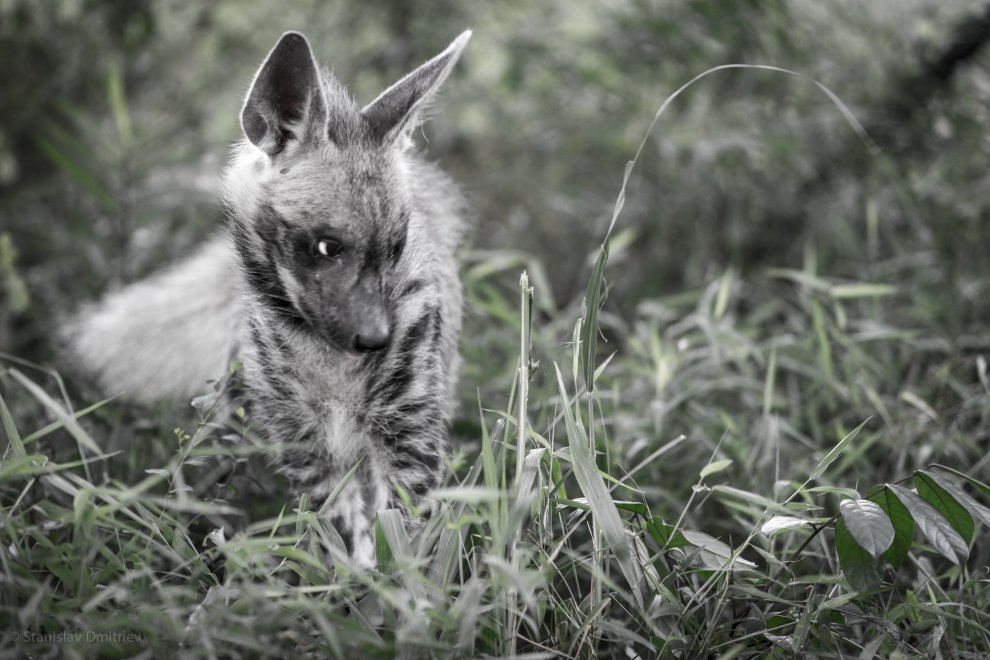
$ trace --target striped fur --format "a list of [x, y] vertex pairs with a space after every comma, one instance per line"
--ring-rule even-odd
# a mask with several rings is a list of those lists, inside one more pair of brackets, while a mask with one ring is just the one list
[[[230, 220], [227, 234], [214, 240], [200, 254], [162, 274], [112, 296], [69, 326], [75, 359], [109, 388], [124, 387], [133, 399], [150, 400], [169, 395], [188, 396], [209, 377], [219, 375], [229, 355], [243, 363], [243, 385], [251, 424], [278, 449], [278, 466], [298, 494], [310, 493], [317, 505], [326, 499], [355, 464], [358, 470], [328, 509], [352, 556], [364, 566], [373, 563], [374, 513], [387, 508], [404, 508], [402, 492], [416, 505], [440, 482], [457, 371], [462, 298], [455, 257], [462, 234], [463, 199], [450, 179], [415, 153], [408, 135], [463, 50], [470, 33], [462, 34], [448, 49], [398, 82], [365, 108], [358, 107], [336, 79], [315, 64], [304, 37], [287, 32], [257, 73], [241, 115], [246, 139], [236, 146], [224, 179], [224, 197]], [[167, 361], [177, 362], [161, 379], [155, 369]], [[185, 317], [186, 312], [209, 311], [211, 318]], [[172, 348], [167, 359], [155, 350], [159, 345]], [[138, 305], [145, 311], [140, 320], [130, 314]], [[113, 354], [115, 344], [133, 349]]]

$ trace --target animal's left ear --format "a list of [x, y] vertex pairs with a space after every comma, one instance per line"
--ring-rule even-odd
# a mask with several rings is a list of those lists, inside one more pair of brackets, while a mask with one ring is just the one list
[[449, 74], [460, 57], [472, 34], [471, 30], [465, 30], [441, 53], [416, 69], [386, 90], [360, 112], [363, 118], [374, 137], [386, 143], [393, 142], [400, 136], [415, 126], [417, 117]]
[[256, 75], [242, 111], [241, 120], [243, 131], [251, 142], [273, 157], [281, 151], [289, 139], [304, 140], [309, 136], [309, 132], [325, 123], [326, 114], [319, 72], [307, 40], [299, 32], [286, 32], [272, 50]]

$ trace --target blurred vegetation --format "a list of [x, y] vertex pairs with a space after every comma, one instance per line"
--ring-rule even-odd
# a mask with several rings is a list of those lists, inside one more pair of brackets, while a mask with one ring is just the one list
[[[834, 444], [869, 418], [857, 439], [830, 467], [822, 485], [868, 490], [934, 462], [989, 480], [990, 388], [985, 356], [990, 352], [990, 135], [990, 10], [984, 3], [926, 0], [720, 2], [716, 0], [627, 0], [623, 2], [298, 2], [288, 6], [237, 1], [158, 4], [149, 0], [0, 1], [0, 335], [0, 393], [24, 436], [59, 418], [13, 371], [54, 363], [53, 327], [64, 314], [183, 255], [224, 221], [214, 194], [228, 146], [239, 137], [239, 105], [256, 66], [283, 30], [298, 29], [362, 102], [470, 26], [476, 34], [423, 131], [422, 147], [462, 184], [473, 200], [475, 228], [463, 262], [469, 304], [463, 341], [462, 414], [455, 427], [466, 473], [489, 430], [511, 466], [514, 418], [509, 413], [519, 357], [518, 277], [525, 268], [535, 289], [529, 410], [533, 432], [555, 450], [546, 477], [559, 478], [572, 428], [565, 428], [555, 362], [576, 394], [587, 381], [571, 366], [574, 331], [595, 257], [609, 225], [625, 168], [664, 98], [705, 69], [729, 63], [781, 66], [821, 82], [848, 106], [878, 147], [872, 151], [819, 88], [797, 77], [752, 68], [716, 72], [687, 89], [658, 121], [630, 178], [605, 271], [597, 365], [615, 354], [598, 378], [593, 407], [575, 406], [599, 444], [599, 466], [618, 478], [635, 468], [634, 488], [615, 490], [614, 497], [650, 506], [649, 520], [675, 521], [739, 544], [773, 503], [792, 493], [834, 515], [838, 494], [797, 489]], [[588, 537], [547, 561], [552, 541], [589, 518], [565, 492], [548, 492], [525, 543], [529, 573], [496, 572], [491, 593], [525, 595], [557, 607], [554, 621], [526, 625], [530, 638], [565, 645], [572, 656], [641, 642], [616, 631], [621, 625], [665, 652], [714, 656], [737, 647], [746, 657], [808, 649], [827, 654], [892, 653], [979, 657], [988, 650], [987, 590], [974, 575], [989, 559], [984, 529], [971, 542], [968, 572], [920, 551], [908, 568], [884, 573], [885, 590], [870, 591], [846, 577], [839, 595], [835, 554], [807, 531], [759, 541], [764, 581], [723, 587], [717, 605], [706, 604], [709, 575], [663, 566], [662, 605], [636, 614], [598, 607], [593, 588], [602, 576], [584, 574]], [[132, 484], [167, 463], [197, 418], [192, 410], [140, 410], [113, 402], [82, 421], [104, 449], [128, 451], [84, 475], [95, 484]], [[47, 613], [65, 623], [96, 587], [47, 565], [24, 570], [2, 605], [28, 628]], [[63, 486], [25, 497], [10, 471], [1, 502], [6, 509], [33, 502], [68, 530], [79, 529], [77, 495]], [[132, 604], [148, 635], [162, 616], [180, 629], [199, 598], [184, 592]], [[451, 601], [460, 584], [429, 595], [441, 644], [457, 637], [464, 614]], [[265, 600], [276, 587], [250, 571], [243, 606], [265, 606], [273, 629], [295, 629], [291, 614]], [[79, 435], [60, 431], [37, 435], [35, 450], [58, 462], [81, 456]], [[194, 568], [193, 589], [208, 590], [210, 567], [193, 543], [167, 571]], [[505, 653], [507, 620], [493, 615], [471, 652]], [[387, 656], [406, 637], [380, 638], [364, 629], [353, 638]], [[853, 593], [833, 609], [843, 620], [809, 620], [812, 606]], [[226, 611], [213, 624], [250, 632], [257, 623]], [[64, 373], [79, 408], [99, 398]], [[29, 372], [57, 399], [64, 386], [49, 372]], [[642, 538], [652, 554], [667, 552], [654, 527]], [[398, 608], [408, 639], [417, 639], [413, 615]], [[601, 616], [603, 625], [571, 635], [571, 626]], [[923, 619], [949, 601], [955, 618]], [[502, 613], [516, 601], [477, 596]], [[708, 462], [732, 459], [706, 478], [697, 476]], [[670, 616], [680, 606], [663, 642], [656, 628]], [[164, 547], [178, 547], [179, 516]], [[58, 593], [44, 571], [73, 586]], [[130, 554], [107, 574], [137, 566]], [[772, 558], [796, 562], [782, 575]], [[78, 615], [96, 617], [109, 599]], [[306, 646], [279, 636], [280, 649]]]

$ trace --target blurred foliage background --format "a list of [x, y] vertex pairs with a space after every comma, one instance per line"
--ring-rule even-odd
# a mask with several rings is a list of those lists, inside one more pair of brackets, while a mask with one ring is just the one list
[[[317, 53], [364, 103], [469, 26], [476, 34], [419, 141], [465, 188], [473, 201], [475, 226], [464, 264], [470, 299], [464, 342], [464, 406], [470, 418], [479, 389], [496, 408], [514, 377], [517, 322], [493, 301], [513, 294], [523, 265], [534, 275], [543, 346], [566, 345], [595, 251], [609, 222], [624, 170], [661, 102], [683, 83], [710, 67], [737, 62], [787, 67], [823, 83], [845, 102], [880, 148], [872, 153], [820, 89], [796, 77], [756, 69], [712, 74], [679, 96], [652, 133], [632, 178], [607, 271], [608, 295], [602, 319], [606, 352], [624, 351], [611, 385], [634, 405], [610, 421], [636, 451], [682, 432], [706, 440], [696, 446], [707, 453], [728, 427], [749, 448], [765, 439], [765, 357], [732, 365], [716, 356], [692, 372], [663, 361], [672, 340], [690, 365], [685, 326], [716, 286], [732, 293], [711, 318], [745, 319], [728, 329], [751, 341], [814, 338], [808, 283], [779, 278], [773, 268], [829, 277], [831, 282], [873, 282], [895, 287], [895, 297], [826, 308], [828, 321], [858, 341], [903, 330], [912, 341], [838, 347], [823, 359], [823, 371], [863, 385], [863, 391], [820, 383], [810, 404], [796, 381], [781, 381], [781, 409], [799, 442], [790, 449], [795, 458], [835, 437], [821, 430], [831, 422], [857, 423], [880, 408], [887, 426], [873, 462], [910, 461], [911, 448], [895, 441], [904, 427], [939, 437], [925, 452], [972, 464], [986, 453], [985, 404], [971, 397], [980, 387], [974, 360], [990, 348], [990, 179], [990, 54], [981, 50], [989, 20], [986, 6], [959, 0], [774, 0], [726, 3], [715, 0], [412, 2], [405, 0], [171, 3], [143, 0], [0, 1], [0, 257], [0, 351], [41, 363], [53, 363], [53, 324], [79, 305], [182, 256], [223, 222], [215, 191], [229, 144], [238, 139], [241, 99], [258, 64], [283, 30], [303, 30]], [[976, 415], [940, 418], [940, 414], [976, 405]], [[755, 413], [752, 426], [721, 410]], [[783, 364], [800, 375], [803, 357]]]
[[975, 3], [916, 0], [745, 2], [635, 0], [607, 3], [483, 3], [376, 1], [358, 3], [297, 2], [288, 7], [236, 1], [206, 3], [70, 0], [53, 4], [6, 0], [0, 6], [0, 51], [8, 69], [0, 85], [0, 211], [12, 266], [27, 286], [6, 287], [0, 343], [13, 353], [43, 356], [51, 314], [108, 286], [136, 278], [179, 254], [221, 222], [214, 191], [229, 143], [239, 138], [238, 109], [255, 67], [284, 29], [303, 29], [319, 55], [365, 102], [402, 73], [438, 50], [467, 25], [477, 31], [471, 48], [424, 133], [429, 150], [471, 193], [477, 213], [476, 248], [520, 250], [552, 266], [546, 298], [564, 304], [583, 289], [587, 258], [605, 229], [625, 164], [662, 99], [704, 69], [729, 62], [786, 66], [821, 81], [849, 105], [884, 151], [872, 158], [822, 92], [795, 78], [762, 71], [726, 71], [688, 90], [654, 131], [630, 188], [622, 226], [632, 232], [621, 255], [613, 255], [611, 298], [626, 315], [640, 299], [703, 284], [713, 271], [797, 265], [810, 244], [823, 270], [848, 275], [895, 249], [913, 252], [903, 268], [926, 268], [917, 297], [920, 315], [939, 313], [936, 297], [954, 291], [971, 303], [940, 320], [960, 331], [987, 317], [983, 249], [986, 243], [988, 82], [985, 55], [967, 62], [941, 81], [925, 77], [961, 26], [986, 20]]
[[[767, 511], [792, 498], [800, 515], [832, 516], [841, 498], [938, 462], [990, 482], [990, 48], [990, 3], [958, 0], [661, 0], [453, 2], [399, 0], [181, 3], [146, 0], [0, 0], [0, 411], [10, 454], [17, 428], [52, 473], [4, 458], [4, 585], [0, 607], [27, 630], [134, 629], [151, 639], [185, 644], [188, 625], [215, 591], [201, 532], [223, 526], [188, 509], [151, 553], [115, 505], [94, 534], [86, 503], [55, 470], [87, 492], [126, 490], [172, 468], [208, 471], [214, 464], [187, 454], [211, 430], [185, 401], [178, 409], [92, 403], [102, 398], [64, 369], [68, 388], [54, 376], [57, 322], [80, 306], [184, 256], [225, 221], [215, 194], [229, 145], [240, 138], [239, 110], [253, 72], [283, 31], [302, 30], [321, 57], [364, 103], [470, 26], [475, 36], [417, 140], [468, 191], [475, 214], [462, 268], [467, 295], [459, 417], [454, 425], [454, 482], [464, 479], [486, 428], [502, 460], [514, 463], [513, 410], [509, 403], [520, 359], [519, 271], [526, 269], [535, 288], [528, 414], [531, 445], [546, 446], [546, 516], [519, 522], [511, 544], [530, 574], [548, 576], [551, 611], [535, 639], [582, 649], [586, 629], [568, 642], [575, 621], [591, 621], [602, 612], [580, 587], [598, 561], [575, 496], [569, 448], [579, 441], [560, 412], [573, 391], [616, 499], [625, 500], [624, 525], [662, 561], [665, 604], [686, 601], [672, 642], [710, 658], [732, 641], [750, 639], [752, 657], [766, 657], [777, 642], [759, 634], [795, 630], [797, 655], [825, 597], [835, 608], [837, 567], [827, 528], [755, 537]], [[807, 647], [824, 656], [926, 648], [933, 657], [986, 657], [987, 582], [915, 546], [911, 566], [884, 573], [903, 598], [865, 591], [856, 598], [878, 631], [852, 630], [828, 611], [818, 620]], [[575, 324], [627, 167], [663, 100], [700, 73], [726, 63], [783, 67], [820, 82], [839, 98], [869, 133], [864, 141], [824, 91], [799, 76], [754, 69], [720, 70], [677, 97], [644, 142], [610, 246], [593, 396], [584, 397]], [[668, 541], [653, 534], [672, 521], [736, 544], [743, 538], [761, 567], [754, 589], [736, 594], [748, 607], [713, 605], [690, 565], [667, 573]], [[244, 589], [239, 607], [205, 607], [203, 649], [223, 639], [295, 645], [282, 631], [308, 625], [267, 590], [293, 591], [259, 563], [263, 582], [248, 571], [226, 580]], [[429, 627], [412, 615], [396, 640], [461, 638], [463, 612], [456, 581], [438, 591], [425, 611], [438, 613]], [[466, 648], [493, 654], [512, 638], [498, 617], [515, 609], [517, 581], [501, 581], [495, 570], [482, 607], [495, 613]], [[653, 639], [658, 629], [617, 606], [591, 637], [607, 645], [620, 623]], [[76, 433], [61, 430], [60, 406], [72, 407], [106, 456], [86, 463]], [[135, 509], [184, 502], [185, 494], [160, 480]], [[971, 541], [969, 566], [986, 567], [990, 553], [983, 529]], [[484, 507], [472, 526], [472, 544], [496, 527]], [[298, 592], [290, 597], [312, 611], [337, 605]], [[955, 602], [978, 623], [944, 618]], [[863, 430], [836, 455], [829, 450], [856, 427]], [[266, 490], [264, 506], [280, 511], [284, 499]], [[860, 588], [842, 566], [848, 596]]]

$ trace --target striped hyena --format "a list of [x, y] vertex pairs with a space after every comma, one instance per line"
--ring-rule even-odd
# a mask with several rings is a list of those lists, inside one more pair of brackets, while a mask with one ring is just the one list
[[337, 79], [316, 63], [304, 36], [291, 31], [282, 36], [256, 74], [240, 116], [245, 139], [236, 146], [222, 185], [230, 226], [185, 262], [110, 296], [69, 323], [66, 333], [75, 362], [108, 389], [144, 401], [195, 395], [233, 359], [243, 364], [242, 383], [252, 425], [278, 449], [277, 465], [297, 494], [309, 493], [317, 504], [326, 499], [355, 465], [357, 470], [328, 509], [353, 558], [363, 565], [372, 564], [374, 517], [379, 509], [405, 508], [404, 499], [417, 504], [441, 481], [446, 430], [453, 408], [462, 302], [456, 255], [462, 232], [463, 198], [450, 179], [415, 152], [410, 135], [467, 44], [471, 32], [462, 33], [447, 49], [400, 80], [361, 109]]

